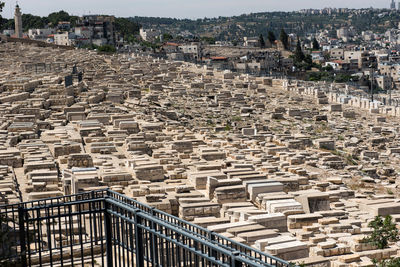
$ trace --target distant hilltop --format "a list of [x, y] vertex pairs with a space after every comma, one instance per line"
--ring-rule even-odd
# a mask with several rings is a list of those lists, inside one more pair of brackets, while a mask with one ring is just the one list
[[[219, 41], [227, 41], [242, 40], [243, 37], [265, 35], [271, 30], [277, 37], [282, 29], [289, 33], [293, 33], [302, 36], [313, 34], [323, 31], [336, 37], [336, 30], [345, 27], [352, 27], [355, 32], [372, 31], [376, 33], [382, 33], [391, 28], [397, 28], [400, 21], [400, 11], [396, 9], [385, 9], [367, 8], [359, 9], [337, 8], [325, 8], [321, 9], [306, 9], [290, 12], [261, 12], [228, 17], [193, 19], [185, 19], [150, 17], [115, 18], [116, 30], [126, 39], [132, 39], [139, 34], [139, 28], [153, 29], [161, 33], [184, 38], [203, 37], [209, 37]], [[64, 11], [52, 13], [45, 17], [22, 13], [23, 29], [24, 33], [30, 29], [40, 29], [50, 27], [58, 27], [60, 22], [68, 22], [71, 27], [75, 27], [80, 17], [73, 16]], [[0, 32], [9, 29], [14, 29], [14, 19], [4, 19], [0, 25]]]
[[332, 35], [336, 35], [336, 30], [342, 27], [353, 27], [356, 32], [371, 31], [379, 33], [383, 33], [389, 28], [397, 28], [400, 21], [400, 11], [393, 9], [380, 9], [370, 8], [358, 9], [336, 8], [326, 8], [324, 9], [304, 9], [299, 11], [287, 12], [267, 12], [244, 14], [239, 16], [197, 19], [196, 20], [188, 19], [163, 18], [155, 17], [133, 17], [129, 19], [141, 25], [145, 28], [154, 29], [169, 33], [175, 36], [208, 36], [213, 37], [217, 40], [224, 41], [235, 39], [240, 39], [246, 36], [258, 36], [272, 30], [277, 36], [283, 28], [286, 32], [295, 33], [301, 36], [322, 31], [332, 32]]

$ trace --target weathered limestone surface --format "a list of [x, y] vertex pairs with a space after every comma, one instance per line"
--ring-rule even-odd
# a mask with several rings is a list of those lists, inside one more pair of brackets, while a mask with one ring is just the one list
[[[287, 260], [317, 266], [370, 266], [373, 259], [386, 259], [398, 254], [399, 247], [393, 243], [386, 249], [380, 250], [363, 239], [372, 232], [368, 225], [376, 215], [392, 215], [397, 227], [400, 222], [399, 185], [400, 157], [400, 109], [346, 94], [346, 85], [266, 78], [218, 70], [210, 66], [203, 66], [132, 54], [105, 54], [79, 49], [67, 51], [12, 43], [0, 43], [0, 205], [109, 188], [156, 208], [197, 224], [217, 233]], [[65, 76], [71, 75], [73, 68], [84, 73], [82, 82], [74, 79], [72, 85], [65, 85]], [[32, 67], [44, 64], [58, 65], [51, 69]]]

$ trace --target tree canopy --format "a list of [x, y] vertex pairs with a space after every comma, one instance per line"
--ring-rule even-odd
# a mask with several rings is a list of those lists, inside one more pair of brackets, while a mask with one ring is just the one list
[[58, 23], [63, 21], [70, 22], [72, 27], [73, 26], [75, 25], [78, 18], [79, 17], [73, 16], [71, 16], [66, 12], [62, 10], [58, 12], [54, 12], [48, 15], [47, 19], [50, 24], [54, 27], [58, 25]]
[[280, 36], [280, 41], [281, 41], [283, 45], [286, 50], [288, 49], [288, 38], [289, 38], [287, 33], [286, 33], [284, 29], [281, 29]]
[[294, 55], [294, 61], [300, 63], [305, 59], [305, 56], [302, 50], [301, 42], [300, 41], [299, 37], [297, 38], [297, 42], [296, 49]]
[[133, 40], [134, 35], [138, 33], [140, 29], [140, 25], [137, 23], [129, 19], [125, 18], [116, 18], [115, 23], [115, 27], [116, 31], [120, 32], [124, 39], [128, 41], [131, 40]]
[[260, 34], [259, 39], [259, 43], [261, 48], [265, 48], [266, 44], [264, 38], [262, 34]]
[[201, 40], [208, 43], [209, 44], [215, 44], [216, 41], [214, 37], [210, 37], [204, 36], [200, 38], [202, 39]]
[[[22, 23], [24, 31], [26, 31], [30, 29], [38, 28], [42, 28], [46, 27], [48, 23], [48, 19], [45, 17], [36, 16], [31, 14], [22, 14]], [[14, 20], [11, 20], [11, 23], [14, 28]]]
[[276, 37], [274, 33], [275, 32], [269, 31], [268, 30], [268, 34], [267, 37], [268, 41], [272, 44], [276, 41]]
[[314, 38], [312, 44], [313, 49], [315, 50], [319, 50], [320, 48], [320, 46], [317, 40], [315, 39], [317, 38]]
[[103, 45], [99, 47], [96, 49], [100, 52], [109, 53], [114, 53], [116, 52], [116, 48], [114, 46], [110, 45]]
[[173, 40], [173, 36], [172, 35], [168, 33], [164, 33], [163, 36], [163, 41], [167, 41], [165, 42], [172, 40]]
[[[0, 12], [1, 13], [4, 7], [5, 5], [5, 3], [0, 1]], [[2, 21], [3, 20], [1, 14], [0, 15], [0, 27], [2, 23]]]
[[375, 245], [380, 249], [384, 249], [388, 247], [389, 242], [395, 242], [400, 240], [399, 231], [396, 227], [396, 224], [392, 220], [393, 218], [389, 215], [384, 219], [380, 216], [376, 216], [374, 220], [370, 222], [368, 226], [374, 230], [371, 235], [366, 238], [367, 241]]
[[379, 267], [396, 267], [400, 266], [400, 258], [390, 258], [392, 259], [383, 260], [379, 262], [376, 266]]

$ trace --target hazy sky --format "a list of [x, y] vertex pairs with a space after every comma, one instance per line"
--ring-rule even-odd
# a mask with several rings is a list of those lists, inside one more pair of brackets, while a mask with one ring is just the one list
[[[385, 7], [389, 7], [391, 0], [18, 0], [23, 12], [43, 16], [55, 11], [64, 10], [71, 14], [77, 15], [90, 14], [105, 14], [114, 15], [122, 17], [137, 16], [173, 17], [180, 18], [196, 18], [226, 16], [238, 15], [246, 13], [272, 11], [287, 11], [298, 10], [304, 8], [340, 7], [357, 8], [364, 8], [372, 6], [378, 8]], [[13, 12], [16, 2], [15, 0], [0, 0], [7, 4], [1, 16], [9, 18], [13, 17]]]

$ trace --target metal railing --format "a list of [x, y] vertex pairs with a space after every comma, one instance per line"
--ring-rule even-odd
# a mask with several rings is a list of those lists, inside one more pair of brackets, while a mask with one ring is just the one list
[[63, 266], [78, 264], [84, 266], [224, 266], [275, 266], [280, 267], [293, 266], [287, 262], [225, 237], [134, 200], [123, 195], [109, 190], [100, 190], [69, 196], [59, 197], [10, 205], [0, 206], [1, 228], [7, 237], [0, 246], [0, 260], [7, 260], [23, 266], [46, 265], [52, 266], [56, 264]]

